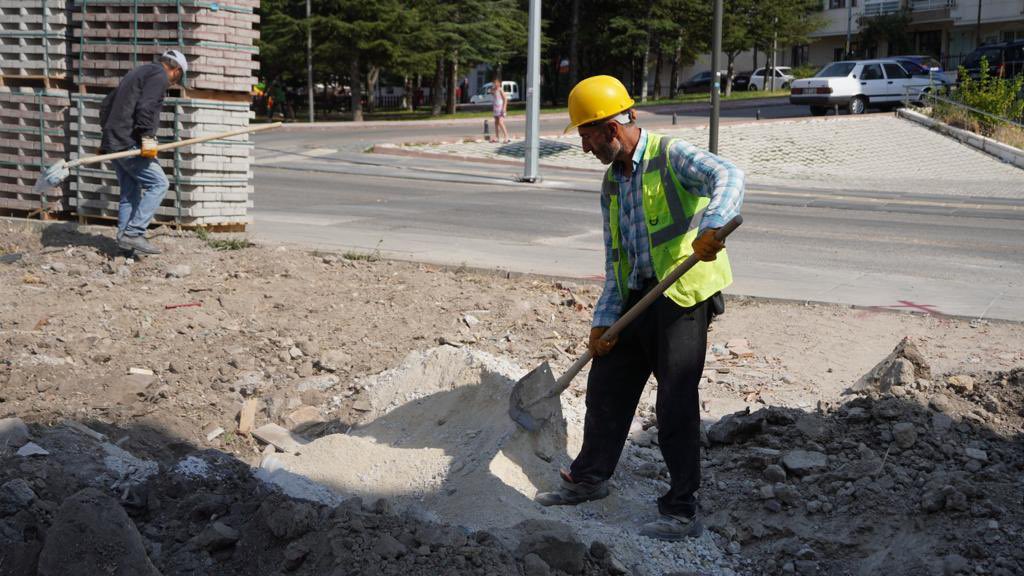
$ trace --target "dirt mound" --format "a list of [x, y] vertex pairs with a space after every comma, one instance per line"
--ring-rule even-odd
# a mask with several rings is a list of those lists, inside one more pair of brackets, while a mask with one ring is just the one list
[[452, 524], [493, 531], [517, 546], [515, 524], [552, 518], [571, 526], [586, 541], [610, 542], [612, 555], [638, 574], [660, 574], [685, 567], [697, 570], [732, 570], [711, 538], [678, 544], [665, 544], [635, 535], [641, 519], [656, 516], [651, 490], [621, 483], [615, 497], [578, 507], [545, 509], [532, 501], [538, 491], [552, 488], [558, 481], [558, 468], [580, 449], [583, 411], [580, 399], [570, 394], [563, 396], [563, 417], [536, 433], [525, 433], [507, 416], [510, 389], [524, 371], [508, 362], [479, 351], [445, 346], [409, 355], [400, 366], [363, 382], [373, 419], [347, 434], [328, 435], [303, 447], [300, 454], [275, 454], [264, 459], [265, 477], [298, 494], [309, 494], [308, 484], [296, 478], [308, 478], [343, 496], [384, 497], [407, 509]]
[[741, 412], [722, 419], [710, 429], [710, 466], [706, 473], [717, 488], [705, 491], [709, 528], [730, 539], [744, 556], [761, 559], [764, 574], [997, 574], [1007, 576], [1024, 572], [1024, 552], [1019, 545], [1024, 519], [1019, 503], [1024, 467], [1021, 400], [1024, 395], [1024, 369], [981, 375], [949, 374], [927, 392], [895, 387], [903, 396], [869, 394], [815, 414], [779, 407]]
[[[512, 549], [489, 532], [467, 530], [438, 524], [413, 516], [396, 514], [389, 499], [367, 503], [354, 497], [335, 507], [290, 498], [253, 477], [249, 466], [216, 450], [196, 451], [182, 460], [161, 465], [162, 473], [114, 491], [85, 485], [112, 485], [121, 475], [116, 467], [99, 467], [73, 478], [63, 472], [105, 449], [102, 437], [83, 434], [83, 426], [50, 428], [34, 427], [34, 441], [49, 454], [26, 457], [9, 454], [0, 460], [0, 575], [25, 576], [40, 574], [156, 574], [255, 575], [295, 574], [300, 575], [478, 575], [519, 576], [527, 563], [543, 573], [593, 576], [621, 573], [606, 552], [595, 554], [563, 527], [531, 542], [526, 548]], [[551, 550], [575, 550], [575, 555], [560, 562]]]

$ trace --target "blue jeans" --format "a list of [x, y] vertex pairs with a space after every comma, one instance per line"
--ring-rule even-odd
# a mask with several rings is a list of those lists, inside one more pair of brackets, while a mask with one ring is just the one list
[[142, 236], [169, 188], [169, 183], [157, 160], [138, 157], [130, 157], [113, 161], [120, 189], [120, 197], [118, 219], [118, 234], [131, 237]]

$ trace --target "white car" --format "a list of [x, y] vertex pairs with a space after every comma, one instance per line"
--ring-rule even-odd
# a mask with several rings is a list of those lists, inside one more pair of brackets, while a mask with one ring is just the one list
[[[493, 96], [491, 92], [493, 83], [489, 82], [481, 87], [479, 92], [470, 98], [470, 104], [487, 104], [493, 102]], [[516, 101], [520, 99], [518, 84], [513, 81], [502, 81], [502, 88], [509, 100], [510, 101]]]
[[[775, 90], [789, 88], [794, 78], [790, 67], [782, 66], [777, 66], [775, 69]], [[765, 86], [766, 72], [764, 68], [759, 68], [752, 73], [750, 79], [747, 89], [749, 91], [765, 90]]]
[[851, 114], [861, 114], [869, 107], [897, 107], [906, 97], [917, 103], [923, 94], [937, 88], [932, 80], [926, 77], [913, 77], [896, 60], [884, 59], [875, 60], [847, 61], [835, 62], [827, 66], [811, 78], [794, 80], [791, 85], [790, 104], [809, 105], [812, 115], [820, 116], [826, 114], [829, 108], [838, 105], [844, 107]]

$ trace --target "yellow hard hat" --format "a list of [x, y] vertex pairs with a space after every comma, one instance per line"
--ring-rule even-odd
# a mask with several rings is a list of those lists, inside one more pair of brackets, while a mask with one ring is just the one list
[[569, 95], [568, 104], [570, 119], [570, 124], [563, 130], [566, 132], [585, 124], [613, 117], [633, 107], [635, 102], [629, 95], [624, 85], [617, 79], [611, 76], [601, 75], [587, 78], [579, 82], [572, 90]]

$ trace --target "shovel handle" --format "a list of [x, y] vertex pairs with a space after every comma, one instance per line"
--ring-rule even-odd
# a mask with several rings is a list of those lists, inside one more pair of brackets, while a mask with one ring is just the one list
[[[281, 126], [281, 122], [267, 124], [241, 129], [163, 144], [156, 147], [157, 151], [164, 151], [214, 140], [267, 130]], [[81, 158], [70, 161], [65, 165], [70, 169], [78, 166], [97, 163], [140, 155], [142, 150], [134, 149], [124, 151]]]
[[[691, 254], [679, 265], [667, 275], [639, 301], [627, 311], [601, 336], [601, 340], [607, 341], [614, 338], [638, 316], [642, 313], [674, 283], [700, 261], [695, 254]], [[567, 388], [573, 379], [592, 358], [592, 352], [588, 349], [582, 356], [575, 361], [557, 381], [559, 393]], [[732, 232], [742, 224], [743, 220], [742, 215], [737, 215], [715, 232], [715, 238], [720, 241], [724, 241]]]

